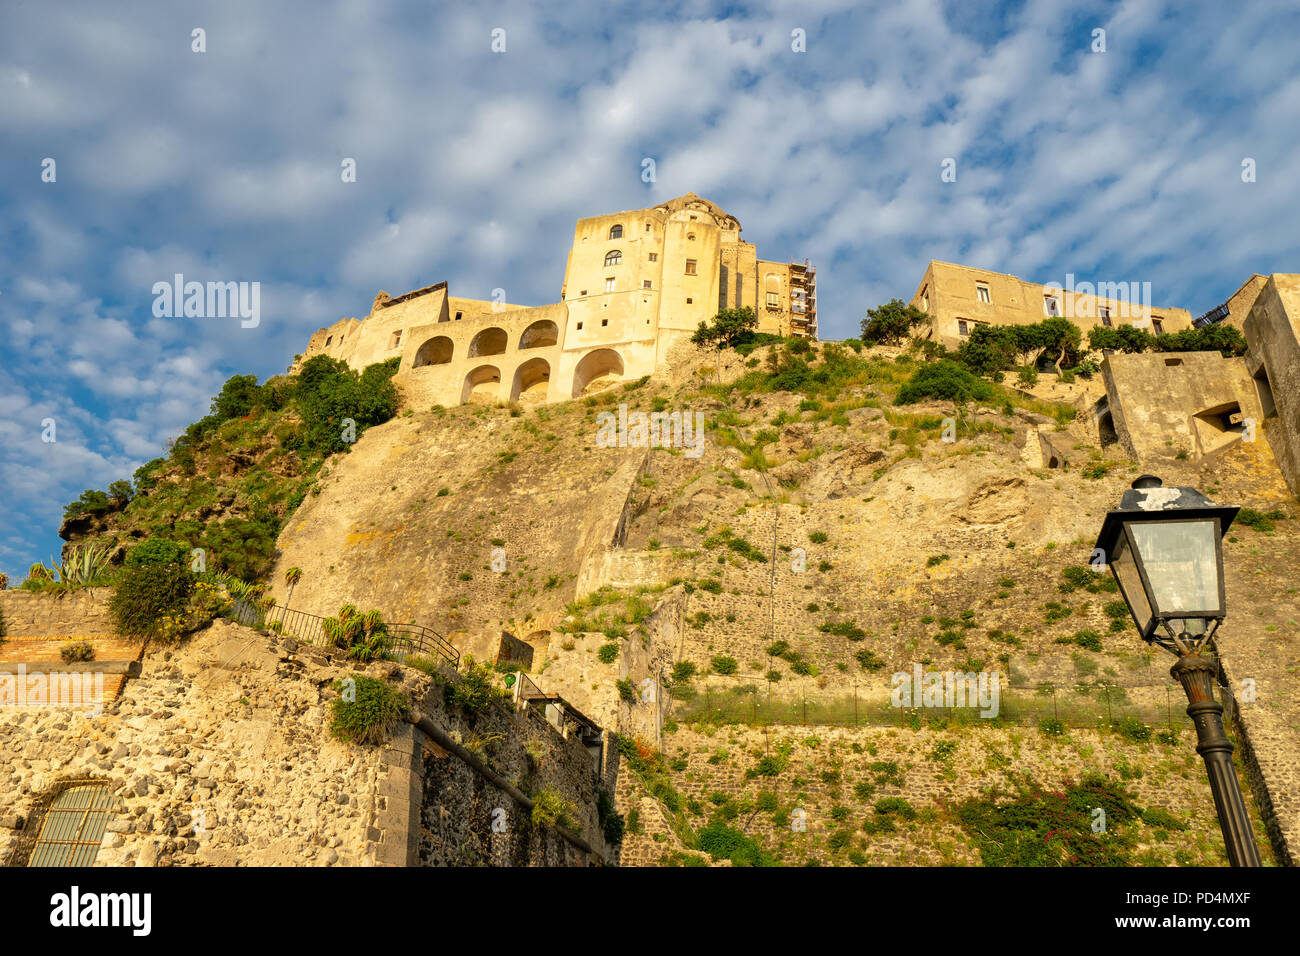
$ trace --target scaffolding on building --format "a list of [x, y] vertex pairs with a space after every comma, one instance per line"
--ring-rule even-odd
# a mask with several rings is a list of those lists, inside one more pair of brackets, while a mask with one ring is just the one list
[[791, 260], [789, 265], [790, 287], [790, 306], [792, 325], [792, 334], [814, 339], [817, 337], [816, 305], [816, 271], [807, 258], [801, 263]]

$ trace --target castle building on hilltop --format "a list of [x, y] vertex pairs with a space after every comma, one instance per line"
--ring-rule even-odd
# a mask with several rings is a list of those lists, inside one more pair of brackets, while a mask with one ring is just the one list
[[1064, 276], [1055, 284], [1042, 285], [1026, 282], [1013, 275], [931, 260], [910, 303], [934, 317], [930, 337], [951, 348], [959, 347], [978, 324], [1027, 325], [1055, 316], [1068, 318], [1086, 333], [1090, 328], [1134, 325], [1156, 334], [1175, 332], [1193, 327], [1191, 314], [1186, 309], [1153, 307], [1150, 301], [1150, 283], [1077, 280], [1073, 275]]
[[653, 207], [578, 220], [558, 303], [532, 307], [449, 296], [446, 281], [393, 298], [380, 291], [365, 319], [346, 318], [313, 334], [299, 361], [323, 354], [346, 362], [355, 369], [400, 356], [397, 380], [411, 404], [456, 405], [467, 402], [519, 401], [532, 404], [568, 400], [614, 381], [651, 375], [666, 364], [669, 351], [724, 308], [750, 307], [758, 318], [757, 331], [817, 338], [815, 268], [806, 263], [759, 260], [755, 245], [740, 239], [740, 222], [710, 201], [689, 193]]

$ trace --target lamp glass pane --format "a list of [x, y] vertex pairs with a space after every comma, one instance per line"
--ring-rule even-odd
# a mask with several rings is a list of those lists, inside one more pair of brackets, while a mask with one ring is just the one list
[[1200, 617], [1170, 619], [1169, 624], [1176, 635], [1184, 633], [1193, 638], [1198, 638], [1205, 634], [1208, 626], [1208, 619]]
[[1150, 605], [1145, 593], [1132, 551], [1129, 548], [1126, 536], [1121, 534], [1110, 562], [1125, 599], [1132, 611], [1139, 628], [1144, 635], [1152, 617]]
[[1215, 537], [1215, 526], [1212, 518], [1182, 521], [1131, 522], [1128, 526], [1152, 589], [1151, 595], [1157, 611], [1164, 614], [1183, 612], [1216, 612], [1219, 608], [1219, 573]]

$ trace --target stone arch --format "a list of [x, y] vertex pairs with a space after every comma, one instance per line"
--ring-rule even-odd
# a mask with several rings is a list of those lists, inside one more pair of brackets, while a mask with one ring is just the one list
[[472, 402], [481, 403], [495, 403], [499, 397], [499, 384], [501, 380], [500, 370], [496, 366], [488, 365], [483, 365], [474, 369], [467, 374], [463, 385], [461, 399], [462, 403]]
[[611, 349], [598, 349], [584, 355], [575, 369], [571, 396], [577, 398], [589, 390], [599, 390], [622, 379], [624, 372], [624, 363], [619, 353]]
[[419, 347], [414, 358], [413, 367], [419, 367], [429, 365], [447, 364], [452, 360], [454, 348], [452, 339], [447, 336], [436, 336], [427, 340]]
[[519, 350], [544, 347], [556, 345], [558, 341], [558, 327], [555, 322], [548, 320], [538, 320], [527, 327], [521, 334], [518, 346]]
[[484, 329], [475, 335], [469, 346], [468, 357], [475, 357], [502, 354], [506, 351], [508, 344], [508, 335], [505, 330], [498, 327]]
[[518, 400], [526, 404], [537, 404], [545, 402], [548, 393], [551, 368], [546, 359], [538, 357], [530, 359], [519, 366], [515, 373], [510, 396], [511, 400]]

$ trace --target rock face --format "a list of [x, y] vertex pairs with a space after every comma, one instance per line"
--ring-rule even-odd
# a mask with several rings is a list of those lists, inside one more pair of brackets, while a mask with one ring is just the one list
[[[424, 791], [425, 760], [436, 751], [414, 727], [402, 722], [385, 746], [360, 746], [335, 740], [328, 732], [334, 681], [357, 673], [346, 663], [309, 646], [219, 620], [174, 649], [156, 649], [143, 660], [142, 673], [98, 716], [54, 708], [0, 710], [0, 790], [6, 811], [0, 817], [0, 861], [24, 862], [54, 796], [70, 782], [102, 781], [114, 798], [114, 810], [95, 865], [404, 865], [442, 861], [473, 839], [492, 840], [492, 815], [454, 812], [437, 837], [422, 837], [421, 820], [446, 808], [469, 807], [484, 791], [481, 781], [455, 758], [442, 754], [428, 774], [435, 788]], [[503, 772], [524, 774], [528, 742], [544, 757], [542, 782], [576, 809], [574, 824], [601, 853], [595, 802], [597, 764], [578, 740], [565, 738], [536, 714], [516, 715], [508, 702], [499, 702], [476, 724], [443, 704], [443, 683], [390, 662], [371, 665], [366, 673], [395, 681], [418, 705], [418, 712], [469, 741], [493, 728], [481, 747]], [[533, 830], [525, 815], [511, 818], [517, 841], [497, 855], [501, 863], [576, 862], [576, 856], [552, 834]]]

